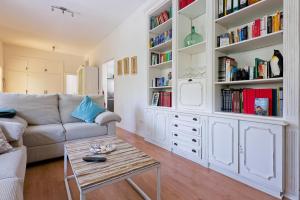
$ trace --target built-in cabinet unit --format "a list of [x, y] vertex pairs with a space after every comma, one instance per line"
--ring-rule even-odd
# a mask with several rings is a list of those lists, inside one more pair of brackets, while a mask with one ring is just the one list
[[63, 63], [56, 61], [37, 58], [21, 57], [6, 57], [5, 62], [5, 71], [4, 92], [10, 92], [28, 94], [44, 94], [63, 93]]
[[[296, 44], [289, 39], [291, 35], [296, 34], [299, 21], [295, 20], [289, 11], [296, 15], [299, 9], [292, 0], [262, 0], [222, 17], [218, 16], [218, 6], [219, 0], [195, 0], [186, 7], [179, 9], [179, 0], [165, 0], [150, 9], [147, 20], [150, 21], [168, 7], [172, 6], [173, 17], [152, 30], [150, 22], [148, 31], [149, 41], [154, 36], [172, 28], [172, 40], [155, 47], [148, 48], [149, 65], [147, 69], [148, 80], [148, 105], [145, 109], [144, 121], [145, 129], [144, 134], [145, 140], [167, 149], [176, 154], [219, 172], [234, 179], [279, 198], [287, 197], [293, 199], [298, 199], [298, 178], [297, 164], [299, 160], [297, 156], [299, 140], [299, 120], [298, 103], [299, 97], [299, 87], [297, 58], [298, 54], [290, 54], [297, 52]], [[275, 100], [272, 108], [280, 110], [281, 114], [265, 116], [244, 112], [244, 106], [233, 112], [223, 109], [224, 101], [222, 91], [230, 89], [235, 90], [246, 89], [273, 89], [273, 93], [281, 96]], [[275, 50], [279, 50], [283, 56], [283, 75], [277, 77], [251, 78], [242, 80], [231, 77], [227, 80], [220, 75], [219, 58], [226, 56], [234, 59], [238, 63], [237, 70], [255, 65], [256, 57], [265, 60], [271, 60]], [[255, 20], [281, 12], [283, 26], [278, 30], [232, 43], [218, 46], [219, 36], [250, 24]], [[153, 92], [172, 90], [172, 107], [167, 108], [152, 105]], [[172, 61], [151, 65], [151, 52], [163, 52], [167, 50], [172, 50]], [[172, 85], [162, 87], [153, 87], [153, 77], [165, 76], [172, 71]], [[203, 38], [201, 42], [186, 47], [184, 40], [191, 31], [192, 26]], [[240, 104], [244, 101], [240, 98]]]

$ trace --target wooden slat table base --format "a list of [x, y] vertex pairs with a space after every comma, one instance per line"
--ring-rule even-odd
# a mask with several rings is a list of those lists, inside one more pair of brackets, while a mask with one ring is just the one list
[[[64, 165], [64, 177], [68, 198], [70, 200], [72, 199], [68, 181], [70, 179], [75, 178], [80, 194], [80, 199], [84, 200], [87, 192], [95, 190], [105, 186], [125, 179], [145, 200], [150, 200], [150, 197], [132, 181], [131, 177], [135, 176], [150, 170], [156, 169], [157, 183], [157, 199], [160, 200], [160, 163], [152, 158], [148, 155], [129, 144], [115, 137], [106, 137], [102, 138], [96, 137], [98, 138], [92, 138], [68, 142], [65, 144]], [[100, 163], [89, 163], [82, 160], [82, 157], [90, 154], [89, 149], [91, 144], [99, 144], [112, 143], [117, 145], [117, 149], [111, 153], [103, 155], [107, 158], [106, 162]], [[74, 175], [70, 176], [67, 176], [67, 171], [68, 159]]]

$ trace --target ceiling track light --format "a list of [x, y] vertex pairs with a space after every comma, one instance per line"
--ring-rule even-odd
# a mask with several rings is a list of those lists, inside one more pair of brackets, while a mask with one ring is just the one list
[[61, 6], [51, 6], [51, 11], [54, 12], [56, 10], [58, 10], [62, 12], [62, 14], [69, 13], [73, 18], [75, 14], [75, 12], [71, 10]]

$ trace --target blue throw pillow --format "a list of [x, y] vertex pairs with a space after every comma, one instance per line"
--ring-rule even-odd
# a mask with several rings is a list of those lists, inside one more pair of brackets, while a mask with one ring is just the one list
[[86, 96], [81, 102], [75, 109], [72, 113], [73, 118], [74, 117], [82, 120], [89, 123], [93, 123], [96, 117], [101, 113], [105, 111], [106, 110], [95, 103], [93, 101], [89, 96]]

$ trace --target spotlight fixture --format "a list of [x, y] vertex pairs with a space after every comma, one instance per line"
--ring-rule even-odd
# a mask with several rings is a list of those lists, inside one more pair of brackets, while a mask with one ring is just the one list
[[71, 10], [61, 6], [51, 6], [52, 13], [53, 12], [56, 10], [58, 10], [62, 12], [62, 14], [69, 13], [73, 18], [76, 13], [77, 15], [77, 13]]

